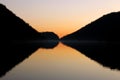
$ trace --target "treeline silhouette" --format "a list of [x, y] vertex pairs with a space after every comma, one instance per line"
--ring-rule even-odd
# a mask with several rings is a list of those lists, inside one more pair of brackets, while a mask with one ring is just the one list
[[104, 66], [108, 67], [112, 69], [116, 69], [120, 70], [120, 12], [115, 12], [105, 15], [93, 22], [92, 22], [81, 29], [75, 32], [65, 36], [62, 38], [61, 39], [62, 43], [64, 43], [64, 44], [69, 46], [81, 52], [88, 57], [96, 61]]
[[1, 45], [0, 52], [1, 50], [0, 55], [0, 77], [4, 76], [6, 73], [14, 67], [25, 59], [27, 58], [35, 51], [39, 48], [54, 48], [58, 43], [59, 39], [57, 35], [55, 33], [51, 32], [39, 32], [32, 28], [29, 24], [25, 22], [20, 18], [18, 17], [4, 6], [5, 5], [0, 4], [0, 37]]

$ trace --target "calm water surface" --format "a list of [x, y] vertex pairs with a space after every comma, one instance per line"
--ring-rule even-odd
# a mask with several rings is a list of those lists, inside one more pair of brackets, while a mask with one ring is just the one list
[[41, 48], [34, 52], [30, 57], [26, 59], [22, 62], [16, 66], [4, 76], [0, 79], [1, 80], [120, 80], [120, 71], [116, 70], [112, 70], [106, 67], [104, 67], [93, 60], [92, 60], [76, 50], [66, 46], [60, 43], [59, 44], [59, 45], [52, 49], [45, 49]]

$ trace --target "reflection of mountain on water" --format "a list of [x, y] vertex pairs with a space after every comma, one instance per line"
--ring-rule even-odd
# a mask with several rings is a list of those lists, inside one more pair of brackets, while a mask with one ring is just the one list
[[68, 43], [68, 40], [67, 42], [63, 41], [64, 44], [73, 48], [81, 52], [88, 57], [96, 61], [102, 65], [108, 67], [112, 69], [116, 69], [120, 70], [120, 44], [118, 43], [109, 43], [109, 44], [105, 42], [97, 42], [93, 41], [92, 43], [92, 41], [86, 42], [88, 41], [84, 42], [80, 41], [82, 42], [76, 42], [72, 41]]
[[[6, 72], [8, 72], [10, 70], [25, 59], [29, 57], [33, 52], [37, 50], [37, 49], [42, 47], [43, 48], [53, 48], [58, 44], [57, 40], [56, 42], [51, 42], [51, 44], [49, 40], [48, 44], [46, 41], [45, 45], [43, 42], [36, 43], [37, 44], [33, 43], [25, 43], [21, 44], [23, 43], [17, 44], [10, 44], [2, 46], [2, 48], [0, 48], [1, 53], [0, 54], [0, 77], [6, 74]], [[40, 44], [42, 43], [42, 45]]]

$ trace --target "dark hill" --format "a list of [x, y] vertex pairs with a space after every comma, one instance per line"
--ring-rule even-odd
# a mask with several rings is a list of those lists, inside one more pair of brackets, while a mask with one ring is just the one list
[[36, 35], [37, 35], [38, 32], [32, 28], [29, 24], [25, 23], [22, 19], [18, 17], [5, 7], [4, 5], [0, 4], [0, 33], [1, 39], [5, 40], [5, 39], [9, 40], [14, 39], [29, 39], [27, 38], [32, 37]]
[[[13, 42], [24, 41], [24, 42], [33, 40], [37, 40], [41, 41], [49, 39], [50, 41], [50, 39], [57, 40], [59, 39], [57, 35], [55, 33], [51, 32], [46, 32], [42, 33], [38, 32], [34, 29], [27, 23], [22, 20], [22, 19], [18, 17], [4, 6], [5, 5], [0, 4], [0, 40], [5, 43], [6, 42], [8, 43]], [[46, 34], [48, 35], [45, 35]]]
[[92, 22], [81, 29], [73, 33], [63, 37], [62, 40], [79, 40], [77, 41], [81, 40], [86, 41], [92, 41], [90, 40], [95, 41], [93, 40], [102, 41], [109, 41], [107, 42], [112, 41], [120, 41], [120, 37], [119, 39], [120, 35], [120, 12], [115, 12], [105, 15], [93, 22]]

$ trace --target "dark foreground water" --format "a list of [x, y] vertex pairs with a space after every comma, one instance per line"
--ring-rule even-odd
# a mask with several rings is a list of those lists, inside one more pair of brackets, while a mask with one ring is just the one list
[[0, 78], [0, 80], [120, 80], [120, 71], [116, 69], [110, 69], [109, 67], [105, 67], [102, 65], [91, 59], [87, 57], [83, 54], [77, 50], [74, 49], [70, 47], [64, 45], [60, 43], [56, 46], [56, 47], [52, 49], [48, 49], [40, 48], [34, 52], [28, 57], [26, 58], [21, 62], [8, 71], [7, 73]]

